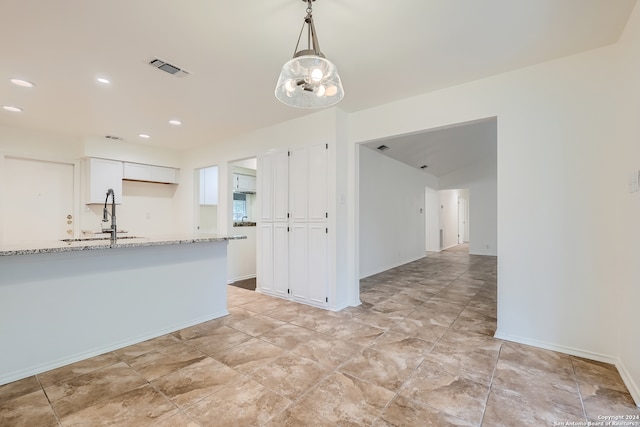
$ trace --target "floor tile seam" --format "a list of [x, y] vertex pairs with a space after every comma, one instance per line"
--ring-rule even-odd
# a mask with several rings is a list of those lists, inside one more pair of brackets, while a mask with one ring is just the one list
[[481, 420], [479, 425], [482, 426], [484, 421], [489, 399], [491, 395], [494, 385], [493, 383], [497, 369], [497, 365], [500, 359], [500, 356], [503, 348], [504, 342], [502, 341], [499, 348], [497, 357], [496, 358], [493, 370], [488, 388], [488, 392], [484, 404], [484, 408], [483, 408]]
[[570, 357], [572, 372], [579, 398], [582, 409], [583, 415], [586, 422], [588, 419], [585, 403], [584, 404], [584, 399], [580, 385], [580, 381], [579, 381], [573, 357]]
[[101, 366], [81, 374], [69, 376], [58, 380], [50, 384], [45, 386], [40, 379], [40, 375], [57, 369], [61, 369], [72, 364], [84, 361], [90, 359], [82, 359], [77, 362], [47, 371], [34, 375], [38, 381], [41, 386], [43, 390], [52, 386], [75, 379], [80, 377], [100, 370], [105, 368], [110, 367], [121, 362], [126, 362], [122, 357], [113, 351], [105, 353], [104, 352], [101, 356], [108, 354], [112, 354], [116, 357], [117, 361], [116, 362]]
[[[122, 363], [126, 364], [143, 382], [149, 384], [149, 381], [137, 370], [131, 366], [126, 360], [121, 360], [114, 364], [104, 366], [100, 368], [69, 379], [64, 381], [74, 380], [81, 377], [115, 365], [115, 364]], [[141, 384], [135, 387], [127, 389], [118, 394], [114, 396], [109, 397], [105, 397], [102, 395], [89, 406], [94, 406], [99, 403], [101, 403], [122, 395], [130, 391], [141, 387], [146, 384]], [[56, 417], [59, 421], [62, 425], [61, 418], [55, 408], [54, 403], [49, 397], [46, 391], [46, 388], [42, 388]], [[87, 407], [82, 407], [77, 410], [75, 410], [65, 415], [68, 416]], [[47, 388], [55, 385], [62, 384], [62, 380], [61, 382], [53, 384]]]
[[[45, 389], [40, 379], [37, 374], [34, 376], [39, 385], [42, 392], [47, 400], [49, 407], [55, 418], [59, 426], [63, 426], [62, 425], [60, 418], [54, 408], [52, 402], [49, 397], [45, 390]], [[22, 396], [17, 396], [20, 397]]]
[[[164, 397], [167, 401], [171, 403], [171, 405], [181, 413], [196, 423], [196, 424], [201, 425], [201, 423], [196, 420], [179, 405], [175, 402], [152, 382], [154, 380], [148, 382], [149, 386], [155, 391]], [[214, 393], [210, 393], [202, 397], [203, 398], [196, 401], [198, 402]], [[177, 372], [178, 371], [174, 371], [164, 376]], [[159, 377], [155, 379], [162, 378], [163, 377]]]

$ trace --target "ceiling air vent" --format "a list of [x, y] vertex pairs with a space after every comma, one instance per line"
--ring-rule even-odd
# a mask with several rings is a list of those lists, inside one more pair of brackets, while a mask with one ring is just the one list
[[174, 65], [160, 59], [154, 58], [147, 63], [152, 66], [168, 73], [177, 77], [183, 77], [190, 74], [189, 72]]
[[107, 139], [113, 140], [117, 140], [121, 141], [125, 139], [123, 138], [118, 136], [110, 135], [105, 135], [106, 140]]
[[385, 145], [381, 145], [377, 147], [378, 150], [383, 151], [387, 150], [389, 147]]

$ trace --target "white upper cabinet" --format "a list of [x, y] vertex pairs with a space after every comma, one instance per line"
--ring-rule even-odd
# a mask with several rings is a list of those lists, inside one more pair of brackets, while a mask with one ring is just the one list
[[254, 176], [242, 174], [234, 174], [233, 179], [233, 185], [234, 191], [242, 192], [255, 193], [256, 191], [256, 177]]
[[212, 167], [202, 168], [199, 172], [200, 177], [199, 181], [200, 185], [200, 205], [218, 205], [218, 169], [217, 165]]
[[85, 187], [86, 185], [85, 200], [85, 204], [104, 204], [108, 189], [114, 189], [116, 203], [120, 204], [122, 200], [122, 190], [123, 168], [122, 162], [118, 161], [96, 158], [89, 158], [84, 161], [85, 175]]
[[177, 169], [168, 167], [164, 167], [138, 163], [124, 162], [124, 168], [123, 179], [130, 180], [153, 182], [174, 184], [178, 183]]
[[327, 151], [326, 144], [315, 144], [290, 150], [289, 173], [291, 220], [296, 221], [311, 222], [326, 221], [328, 215], [327, 202]]

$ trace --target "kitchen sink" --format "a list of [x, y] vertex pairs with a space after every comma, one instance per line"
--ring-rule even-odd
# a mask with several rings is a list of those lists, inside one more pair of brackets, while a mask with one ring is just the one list
[[[76, 242], [93, 241], [97, 241], [110, 240], [110, 237], [87, 237], [83, 238], [77, 238], [63, 239], [60, 241], [67, 242]], [[119, 236], [118, 235], [117, 240], [128, 239], [132, 239], [141, 238], [138, 236]]]

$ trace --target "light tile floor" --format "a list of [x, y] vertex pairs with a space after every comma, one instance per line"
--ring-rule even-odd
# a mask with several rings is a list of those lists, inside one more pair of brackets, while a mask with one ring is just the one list
[[361, 280], [361, 306], [334, 313], [270, 297], [236, 287], [228, 286], [229, 316], [189, 328], [0, 387], [0, 426], [9, 426], [233, 426], [514, 426], [519, 425], [552, 426], [560, 423], [597, 421], [600, 415], [640, 415], [614, 366], [492, 338], [496, 325], [496, 261], [495, 257], [469, 256], [464, 245]]

